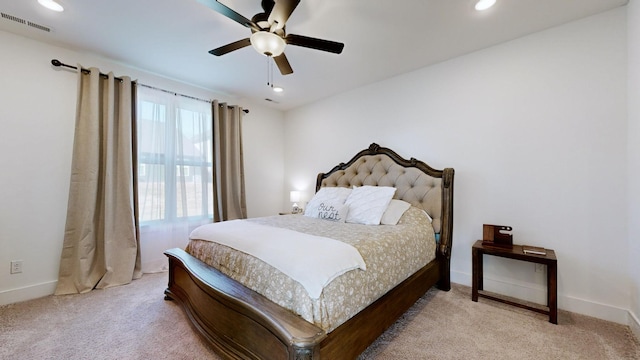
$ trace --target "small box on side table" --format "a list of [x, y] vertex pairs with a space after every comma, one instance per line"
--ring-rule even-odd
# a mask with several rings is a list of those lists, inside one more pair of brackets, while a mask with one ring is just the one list
[[[529, 254], [523, 253], [523, 245], [514, 245], [511, 247], [500, 247], [483, 245], [483, 240], [477, 240], [472, 248], [472, 301], [477, 302], [479, 297], [486, 298], [545, 314], [549, 316], [549, 322], [557, 325], [557, 259], [554, 251], [550, 249], [545, 249], [546, 255]], [[548, 311], [523, 304], [510, 301], [479, 292], [483, 289], [483, 256], [484, 254], [547, 265], [547, 303]]]

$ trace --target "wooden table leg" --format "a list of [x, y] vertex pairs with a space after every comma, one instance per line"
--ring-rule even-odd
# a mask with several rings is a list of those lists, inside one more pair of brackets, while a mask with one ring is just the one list
[[549, 312], [549, 322], [556, 324], [558, 323], [557, 318], [557, 262], [553, 262], [547, 265], [547, 271], [548, 302]]
[[482, 290], [484, 289], [483, 282], [483, 258], [484, 252], [479, 251], [478, 254], [478, 290]]
[[482, 271], [483, 264], [482, 263], [482, 254], [479, 250], [474, 248], [472, 251], [472, 301], [477, 302], [478, 300], [478, 291], [482, 290], [483, 286], [482, 281], [483, 276]]

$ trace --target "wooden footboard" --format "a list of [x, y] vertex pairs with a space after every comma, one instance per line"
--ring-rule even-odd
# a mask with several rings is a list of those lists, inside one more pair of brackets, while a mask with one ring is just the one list
[[354, 359], [389, 327], [431, 287], [438, 282], [440, 275], [440, 264], [436, 259], [362, 311], [327, 335], [323, 330], [228, 277], [180, 249], [172, 249], [165, 252], [169, 259], [169, 282], [165, 294], [167, 299], [176, 300], [184, 309], [195, 328], [220, 355], [229, 359], [284, 359], [289, 360]]
[[165, 252], [169, 259], [169, 283], [164, 295], [170, 299], [176, 300], [184, 309], [195, 327], [221, 356], [232, 359], [319, 359], [320, 343], [326, 336], [324, 331], [274, 303], [193, 257], [181, 249], [172, 249]]

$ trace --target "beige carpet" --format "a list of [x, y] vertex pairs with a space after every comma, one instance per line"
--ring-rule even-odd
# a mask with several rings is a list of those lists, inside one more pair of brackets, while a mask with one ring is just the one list
[[[183, 311], [173, 302], [164, 300], [163, 293], [167, 280], [167, 274], [149, 274], [129, 285], [96, 291], [84, 295], [54, 296], [0, 307], [0, 359], [218, 359], [191, 328]], [[546, 316], [483, 299], [476, 303], [470, 301], [470, 288], [455, 284], [450, 293], [433, 289], [414, 305], [404, 316], [361, 355], [361, 359], [640, 359], [640, 344], [633, 336], [628, 327], [562, 311], [559, 315], [559, 325], [549, 324]]]

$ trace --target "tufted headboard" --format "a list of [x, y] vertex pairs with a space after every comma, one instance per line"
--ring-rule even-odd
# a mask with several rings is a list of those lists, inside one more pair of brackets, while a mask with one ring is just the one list
[[326, 173], [320, 173], [317, 178], [316, 191], [323, 187], [347, 187], [368, 185], [373, 186], [389, 186], [397, 188], [394, 198], [406, 201], [419, 208], [423, 209], [432, 217], [434, 230], [440, 234], [440, 244], [450, 247], [453, 219], [453, 185], [454, 169], [435, 170], [425, 163], [414, 158], [407, 160], [401, 157], [392, 150], [373, 143], [368, 148], [357, 153], [348, 163], [341, 163]]

